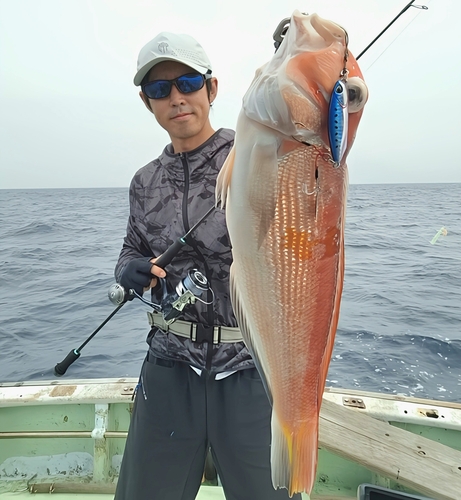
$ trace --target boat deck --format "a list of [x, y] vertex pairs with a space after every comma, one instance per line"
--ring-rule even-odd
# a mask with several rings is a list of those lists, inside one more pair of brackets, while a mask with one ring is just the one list
[[[53, 500], [112, 500], [114, 495], [104, 494], [61, 494], [53, 494]], [[0, 494], [0, 500], [26, 500], [31, 498], [31, 494], [27, 491], [22, 491], [24, 492], [6, 493]], [[202, 498], [205, 500], [210, 499], [219, 499], [226, 498], [223, 496], [206, 496]], [[201, 495], [198, 499], [202, 500]]]
[[[78, 493], [54, 493], [52, 498], [55, 500], [113, 500], [113, 494], [100, 494]], [[225, 500], [225, 496], [221, 487], [209, 486], [202, 486], [197, 497], [197, 500]], [[0, 494], [0, 500], [30, 500], [32, 494], [26, 490], [21, 492], [12, 492]], [[40, 498], [42, 494], [38, 494]], [[47, 494], [43, 494], [44, 497]]]
[[[114, 494], [71, 493], [53, 493], [53, 500], [113, 500]], [[215, 486], [202, 486], [195, 500], [225, 500], [225, 496], [222, 488]], [[21, 492], [16, 492], [0, 493], [0, 500], [30, 500], [32, 494], [28, 491], [23, 491]], [[303, 499], [307, 500], [309, 497], [303, 494]], [[339, 497], [331, 497], [331, 500], [339, 499]], [[327, 497], [322, 496], [322, 500], [328, 500]], [[352, 497], [340, 497], [345, 500]], [[38, 493], [40, 499], [42, 494]], [[315, 496], [312, 497], [312, 500], [315, 500]], [[46, 496], [45, 492], [42, 496]], [[34, 494], [35, 497], [38, 494]]]
[[[114, 482], [118, 475], [131, 415], [133, 391], [136, 383], [134, 379], [99, 379], [94, 381], [78, 380], [65, 383], [51, 382], [40, 384], [0, 384], [0, 500], [24, 500], [31, 497], [30, 489], [38, 496], [49, 494], [51, 488], [54, 500], [112, 500], [114, 496]], [[442, 500], [460, 500], [461, 482], [461, 404], [358, 392], [328, 389], [325, 393], [320, 418], [317, 476], [311, 500], [351, 500], [357, 498], [357, 488], [365, 483]], [[225, 499], [222, 487], [203, 484], [196, 500]]]

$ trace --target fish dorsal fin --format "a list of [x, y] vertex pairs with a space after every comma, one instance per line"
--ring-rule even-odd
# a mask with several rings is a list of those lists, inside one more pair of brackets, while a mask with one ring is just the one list
[[234, 145], [228, 155], [218, 175], [215, 193], [216, 198], [215, 205], [224, 208], [226, 202], [227, 196], [228, 191], [230, 186], [235, 158], [235, 145]]

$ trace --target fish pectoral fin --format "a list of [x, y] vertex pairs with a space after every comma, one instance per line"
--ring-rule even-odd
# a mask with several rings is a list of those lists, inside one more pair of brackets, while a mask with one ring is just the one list
[[278, 159], [277, 152], [279, 148], [279, 142], [273, 134], [266, 133], [258, 136], [258, 140], [254, 144], [251, 152], [250, 161], [250, 166], [251, 170], [248, 180], [248, 197], [250, 201], [250, 205], [256, 218], [258, 230], [258, 248], [260, 248], [264, 240], [274, 218], [275, 214], [277, 195]]
[[215, 205], [224, 208], [226, 202], [227, 196], [228, 191], [230, 186], [235, 159], [235, 146], [233, 146], [226, 159], [218, 175], [217, 180], [215, 192]]
[[238, 283], [235, 278], [234, 264], [232, 264], [230, 268], [230, 293], [233, 310], [243, 337], [244, 342], [254, 361], [256, 367], [260, 376], [271, 405], [273, 401], [272, 394], [264, 368], [262, 361], [259, 354], [259, 350], [251, 332], [251, 328], [248, 322], [243, 300], [241, 300], [239, 291], [238, 290]]

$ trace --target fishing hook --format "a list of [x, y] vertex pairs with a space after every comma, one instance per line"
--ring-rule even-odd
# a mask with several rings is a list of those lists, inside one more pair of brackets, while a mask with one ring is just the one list
[[314, 195], [320, 191], [320, 189], [318, 185], [315, 186], [311, 192], [309, 192], [306, 184], [304, 183], [303, 183], [301, 191], [308, 196]]

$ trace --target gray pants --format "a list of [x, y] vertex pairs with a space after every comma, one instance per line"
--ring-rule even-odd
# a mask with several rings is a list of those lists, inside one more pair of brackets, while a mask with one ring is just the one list
[[[271, 482], [270, 463], [270, 421], [271, 409], [260, 378], [255, 368], [240, 371], [220, 380], [195, 373], [187, 364], [161, 360], [150, 355], [142, 367], [140, 382], [135, 402], [116, 492], [115, 500], [194, 500], [201, 484], [207, 450], [211, 447], [213, 457], [227, 500], [280, 500], [289, 498], [287, 489], [274, 490]], [[301, 500], [301, 495], [294, 495], [294, 499]]]

